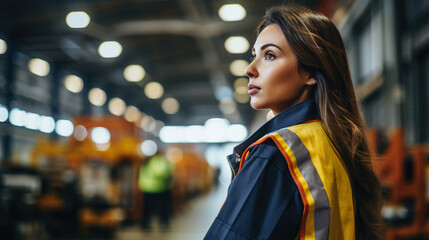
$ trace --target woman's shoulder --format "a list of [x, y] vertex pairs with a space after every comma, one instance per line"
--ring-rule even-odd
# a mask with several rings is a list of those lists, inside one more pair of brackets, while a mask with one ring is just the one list
[[263, 141], [250, 147], [249, 146], [249, 150], [248, 159], [245, 161], [250, 161], [258, 159], [262, 160], [263, 159], [268, 161], [275, 167], [282, 171], [288, 171], [285, 159], [280, 150], [272, 139], [268, 138]]

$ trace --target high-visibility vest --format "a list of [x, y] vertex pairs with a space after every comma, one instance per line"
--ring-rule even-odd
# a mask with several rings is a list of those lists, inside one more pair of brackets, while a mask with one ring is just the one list
[[[343, 163], [325, 132], [320, 121], [313, 121], [296, 125], [278, 130], [263, 137], [250, 146], [259, 144], [270, 138], [274, 141], [280, 151], [286, 160], [290, 172], [299, 190], [304, 206], [299, 235], [299, 239], [304, 240], [321, 240], [330, 239], [334, 240], [342, 239], [351, 240], [355, 239], [354, 205], [352, 189], [347, 171]], [[240, 165], [240, 170], [249, 152], [249, 148], [243, 153]]]

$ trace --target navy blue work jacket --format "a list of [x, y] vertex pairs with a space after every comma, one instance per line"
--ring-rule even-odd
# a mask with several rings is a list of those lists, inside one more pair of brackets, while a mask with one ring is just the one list
[[262, 137], [269, 133], [279, 129], [295, 125], [305, 121], [319, 119], [316, 106], [313, 99], [308, 99], [285, 110], [266, 123], [245, 141], [234, 148], [234, 153], [228, 157], [233, 173], [233, 179], [228, 189], [227, 198], [221, 210], [211, 226], [204, 239], [208, 240], [223, 239], [233, 240], [256, 239], [280, 239], [284, 240], [295, 239], [299, 231], [303, 210], [303, 203], [298, 188], [291, 176], [285, 159], [273, 141], [269, 139], [261, 144], [252, 146], [239, 174], [235, 176], [239, 167], [241, 156], [248, 147]]

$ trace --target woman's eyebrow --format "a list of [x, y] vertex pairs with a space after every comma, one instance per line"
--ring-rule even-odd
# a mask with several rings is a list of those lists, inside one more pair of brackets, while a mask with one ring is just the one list
[[[270, 43], [269, 43], [267, 44], [266, 44], [262, 46], [261, 47], [260, 49], [261, 51], [271, 46], [276, 48], [283, 52], [283, 50], [278, 46], [274, 44]], [[253, 46], [252, 51], [252, 53], [255, 53], [255, 49]]]
[[[280, 47], [272, 43], [268, 43], [262, 46], [261, 47], [260, 49], [261, 51], [271, 46], [277, 48], [281, 51], [283, 51]], [[253, 52], [255, 52], [255, 48], [253, 46], [252, 51]]]

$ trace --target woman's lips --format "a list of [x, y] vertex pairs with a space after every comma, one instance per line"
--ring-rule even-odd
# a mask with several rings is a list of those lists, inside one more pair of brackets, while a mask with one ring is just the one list
[[248, 94], [251, 95], [253, 95], [257, 93], [262, 89], [252, 84], [249, 84], [248, 87], [249, 91], [248, 89]]

